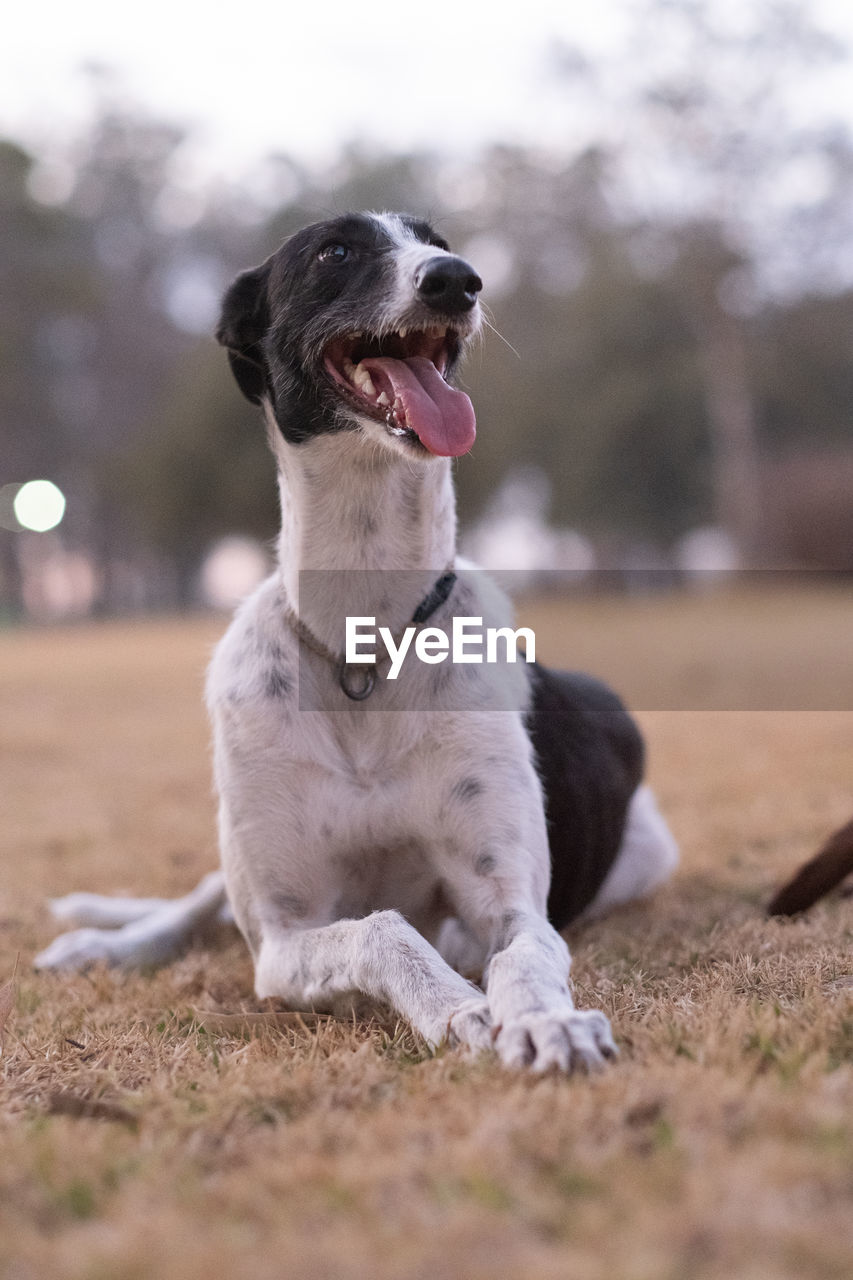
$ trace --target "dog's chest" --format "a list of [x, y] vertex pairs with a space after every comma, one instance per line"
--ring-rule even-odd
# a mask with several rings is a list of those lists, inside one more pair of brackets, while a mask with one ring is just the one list
[[372, 911], [395, 907], [428, 931], [430, 918], [441, 900], [441, 883], [436, 867], [438, 829], [437, 798], [430, 783], [428, 759], [419, 761], [411, 755], [400, 761], [392, 750], [383, 752], [372, 742], [335, 760], [336, 768], [318, 773], [308, 791], [311, 803], [304, 816], [311, 848], [310, 861], [319, 873], [317, 886], [323, 912], [333, 919], [360, 917]]
[[362, 844], [351, 836], [346, 843], [329, 851], [325, 858], [329, 875], [328, 887], [330, 896], [329, 913], [333, 919], [362, 917], [372, 911], [393, 908], [401, 911], [414, 923], [429, 933], [435, 916], [435, 923], [446, 914], [446, 904], [440, 882], [430, 862], [427, 846], [415, 836], [384, 844], [374, 839]]

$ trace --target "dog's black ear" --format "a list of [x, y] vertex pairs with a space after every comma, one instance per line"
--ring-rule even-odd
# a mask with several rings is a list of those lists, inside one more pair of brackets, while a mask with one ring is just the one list
[[227, 351], [231, 369], [242, 392], [252, 403], [259, 404], [268, 386], [267, 365], [260, 343], [270, 325], [267, 288], [269, 276], [269, 262], [238, 275], [224, 296], [219, 324], [216, 330], [216, 338]]

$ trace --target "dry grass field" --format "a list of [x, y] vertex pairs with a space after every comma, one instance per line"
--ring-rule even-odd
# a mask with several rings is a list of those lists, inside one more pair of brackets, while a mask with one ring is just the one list
[[[203, 667], [223, 622], [211, 619], [110, 624], [0, 635], [0, 985], [20, 955], [18, 992], [0, 1060], [0, 1276], [5, 1280], [191, 1280], [314, 1277], [631, 1280], [850, 1279], [853, 1261], [853, 900], [837, 894], [794, 921], [767, 921], [761, 911], [773, 888], [853, 811], [853, 618], [849, 595], [821, 588], [808, 592], [531, 606], [542, 657], [603, 669], [639, 708], [649, 742], [651, 776], [682, 847], [683, 863], [672, 885], [654, 899], [570, 933], [578, 998], [609, 1013], [622, 1054], [600, 1078], [535, 1078], [445, 1052], [432, 1057], [406, 1028], [389, 1023], [238, 1027], [215, 1017], [257, 1010], [247, 952], [224, 928], [157, 973], [37, 976], [30, 959], [54, 935], [44, 898], [77, 888], [177, 895], [215, 864], [214, 812], [201, 694]], [[733, 661], [731, 636], [746, 636]]]

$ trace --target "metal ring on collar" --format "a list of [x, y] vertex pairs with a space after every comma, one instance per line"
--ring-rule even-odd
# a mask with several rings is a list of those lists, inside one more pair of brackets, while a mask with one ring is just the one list
[[[369, 697], [375, 688], [376, 680], [376, 674], [374, 668], [360, 664], [348, 663], [344, 660], [339, 667], [339, 685], [348, 698], [355, 701], [361, 701]], [[363, 679], [360, 686], [351, 682], [356, 673]]]

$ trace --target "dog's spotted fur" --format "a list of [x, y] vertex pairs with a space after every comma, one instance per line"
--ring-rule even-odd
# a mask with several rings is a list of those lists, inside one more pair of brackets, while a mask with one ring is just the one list
[[[82, 967], [97, 959], [128, 965], [168, 957], [197, 921], [229, 904], [254, 956], [257, 996], [276, 996], [295, 1008], [337, 1009], [361, 994], [390, 1005], [434, 1045], [446, 1038], [475, 1050], [493, 1047], [508, 1066], [596, 1068], [616, 1051], [605, 1015], [575, 1008], [569, 988], [569, 952], [557, 929], [583, 912], [593, 913], [651, 890], [673, 868], [674, 844], [641, 779], [642, 749], [637, 731], [614, 696], [593, 681], [517, 666], [507, 670], [515, 711], [488, 710], [484, 667], [416, 664], [404, 689], [380, 678], [371, 698], [360, 704], [345, 697], [324, 651], [341, 652], [343, 615], [382, 615], [394, 632], [405, 626], [436, 576], [455, 561], [455, 512], [449, 459], [432, 456], [413, 433], [359, 405], [330, 378], [323, 356], [354, 331], [381, 335], [438, 322], [448, 327], [439, 359], [446, 380], [479, 324], [478, 278], [425, 222], [396, 215], [367, 213], [316, 224], [297, 234], [262, 266], [241, 276], [226, 295], [219, 335], [243, 393], [263, 407], [280, 477], [282, 516], [278, 570], [238, 611], [211, 664], [207, 694], [214, 732], [223, 867], [180, 902], [111, 900], [78, 894], [53, 905], [60, 918], [102, 926], [62, 935], [38, 960], [42, 967]], [[481, 616], [488, 627], [510, 624], [507, 602], [482, 575], [463, 576], [429, 622], [447, 629], [453, 615]], [[419, 285], [425, 271], [446, 269], [459, 283], [445, 316]], [[482, 968], [482, 987], [461, 976]]]

